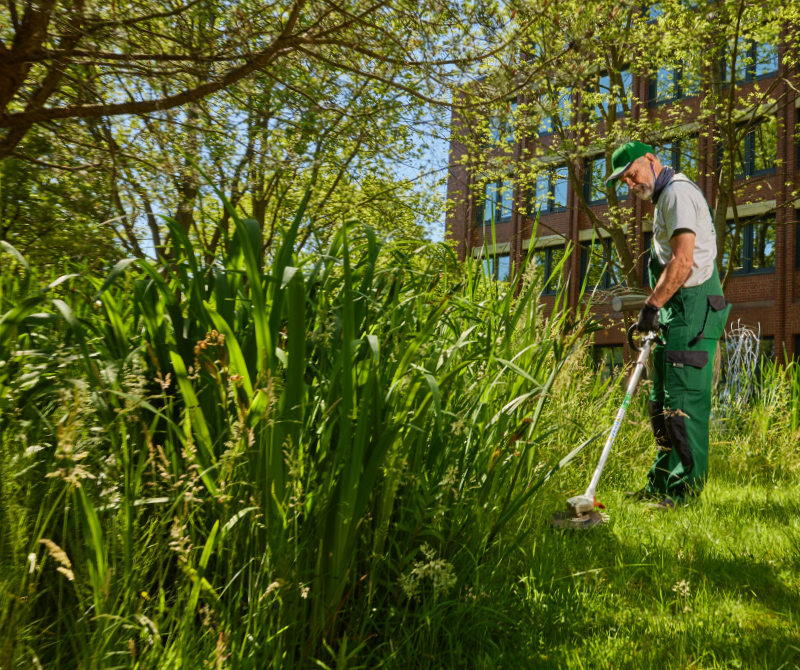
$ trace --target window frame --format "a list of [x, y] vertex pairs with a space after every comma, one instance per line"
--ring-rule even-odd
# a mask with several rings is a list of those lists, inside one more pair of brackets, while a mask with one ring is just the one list
[[[627, 94], [630, 93], [631, 99], [628, 106], [632, 108], [633, 86], [633, 73], [629, 66], [620, 69], [619, 73], [623, 81], [624, 90], [621, 92], [625, 95], [618, 96], [615, 108], [615, 117], [618, 118], [624, 117], [624, 110], [622, 107], [622, 100], [627, 98]], [[600, 102], [593, 105], [589, 114], [590, 118], [594, 119], [594, 123], [599, 123], [605, 121], [600, 111], [600, 106], [604, 103]], [[604, 77], [609, 77], [609, 95], [611, 88], [610, 74], [607, 69], [599, 73], [599, 81]], [[588, 86], [587, 91], [592, 94], [602, 94], [602, 91], [596, 91], [593, 84], [592, 84]], [[624, 79], [624, 72], [629, 74], [630, 80], [626, 86]]]
[[[765, 43], [760, 43], [752, 38], [743, 38], [748, 44], [747, 50], [744, 53], [744, 57], [750, 61], [746, 66], [745, 74], [744, 78], [735, 80], [735, 84], [743, 84], [755, 82], [774, 77], [779, 73], [781, 64], [780, 55], [780, 51], [778, 51], [779, 56], [776, 69], [760, 75], [755, 74], [758, 61], [758, 46]], [[729, 51], [727, 46], [723, 53], [721, 67], [722, 82], [723, 86], [729, 86], [730, 82], [728, 74], [728, 57]]]
[[544, 247], [534, 248], [534, 254], [540, 252], [544, 252], [544, 274], [543, 289], [539, 296], [553, 296], [557, 295], [559, 287], [557, 282], [551, 282], [553, 267], [553, 253], [556, 251], [565, 251], [566, 248], [564, 244], [556, 244]]
[[681, 61], [681, 64], [673, 68], [665, 68], [671, 73], [675, 93], [672, 98], [661, 100], [658, 99], [657, 82], [658, 73], [652, 74], [648, 77], [648, 99], [647, 104], [648, 108], [652, 108], [682, 100], [699, 96], [699, 91], [687, 94], [683, 86], [685, 63]]
[[748, 178], [776, 174], [777, 170], [778, 152], [778, 128], [776, 123], [775, 165], [770, 168], [759, 170], [750, 170], [755, 166], [756, 148], [756, 133], [757, 127], [766, 121], [768, 117], [766, 117], [755, 124], [745, 138], [746, 173]]
[[[753, 251], [755, 236], [754, 224], [760, 223], [765, 217], [765, 215], [746, 218], [746, 224], [742, 228], [740, 240], [741, 248], [740, 254], [742, 261], [742, 268], [734, 270], [731, 277], [739, 277], [773, 274], [776, 272], [775, 261], [772, 266], [761, 268], [753, 268]], [[771, 225], [776, 228], [776, 243], [777, 241], [777, 222], [774, 212], [767, 215], [772, 219]], [[729, 229], [727, 233], [728, 236], [732, 236], [731, 225], [734, 221], [732, 218], [725, 222]], [[777, 247], [775, 251], [777, 261]]]
[[[758, 126], [772, 117], [764, 116], [756, 123], [751, 128], [744, 139], [744, 143], [743, 172], [738, 172], [734, 174], [734, 180], [740, 180], [772, 175], [777, 173], [778, 150], [778, 144], [777, 127], [776, 130], [776, 149], [775, 160], [776, 164], [770, 168], [759, 170], [754, 170], [756, 151], [755, 143], [756, 139], [756, 131]], [[723, 156], [722, 144], [718, 144], [717, 149], [717, 165], [716, 170], [718, 174], [721, 169], [721, 164]]]
[[795, 210], [796, 222], [795, 246], [796, 248], [795, 269], [796, 271], [800, 270], [800, 209]]
[[[556, 109], [561, 110], [561, 101], [569, 98], [570, 103], [569, 116], [566, 120], [566, 124], [560, 113], [558, 116], [561, 121], [562, 127], [570, 127], [572, 124], [572, 118], [573, 90], [571, 86], [565, 96], [559, 98], [559, 103]], [[541, 120], [537, 131], [539, 137], [547, 137], [556, 133], [556, 125], [554, 122], [555, 115], [543, 115], [541, 117], [549, 119], [549, 124], [550, 130], [542, 131], [542, 125]], [[543, 108], [540, 101], [539, 105]]]
[[485, 182], [484, 187], [483, 195], [476, 207], [476, 218], [475, 227], [492, 226], [492, 221], [486, 221], [484, 217], [486, 199], [486, 188], [491, 185], [494, 187], [496, 194], [502, 194], [503, 182], [508, 182], [511, 186], [512, 195], [511, 198], [511, 204], [507, 217], [500, 216], [503, 210], [502, 199], [501, 195], [495, 200], [494, 225], [496, 225], [510, 222], [513, 216], [514, 206], [514, 193], [515, 183], [513, 179], [500, 178], [500, 179]]
[[[661, 3], [660, 0], [656, 0], [655, 2], [651, 2], [650, 4], [643, 7], [643, 12], [647, 18], [647, 24], [652, 25], [656, 24], [663, 15], [663, 9], [664, 8], [660, 7]], [[653, 9], [658, 7], [660, 11], [653, 17]]]
[[[510, 252], [502, 252], [500, 253], [487, 253], [481, 260], [483, 261], [484, 273], [486, 276], [490, 276], [493, 281], [501, 281], [506, 282], [510, 281], [512, 275], [511, 270], [511, 265]], [[508, 274], [506, 279], [500, 280], [498, 279], [500, 263], [502, 259], [508, 259]], [[486, 263], [491, 263], [492, 270], [491, 274], [485, 271], [487, 268]]]
[[[686, 136], [678, 137], [672, 139], [659, 145], [659, 148], [663, 153], [666, 149], [668, 143], [670, 146], [670, 159], [669, 164], [675, 172], [683, 172], [684, 166], [684, 158], [686, 155], [683, 149], [684, 141], [689, 140], [695, 142], [698, 149], [698, 155], [695, 157], [697, 161], [697, 169], [699, 174], [700, 168], [699, 143], [699, 133], [693, 133]], [[662, 165], [666, 163], [662, 160]]]
[[[535, 211], [545, 214], [552, 214], [567, 211], [569, 203], [569, 192], [570, 186], [568, 168], [567, 164], [560, 164], [546, 169], [548, 184], [546, 203], [547, 207], [543, 207], [538, 199], [538, 187], [539, 177], [537, 174], [536, 184], [534, 184], [533, 189], [528, 189], [528, 193], [527, 216], [530, 218]], [[568, 171], [566, 179], [567, 191], [565, 195], [565, 202], [564, 206], [554, 207], [555, 199], [555, 191], [556, 181], [555, 176], [558, 171], [563, 169]], [[531, 191], [533, 191], [533, 197], [531, 197]]]
[[[591, 250], [591, 239], [580, 243], [580, 269], [579, 278], [580, 286], [583, 286], [589, 266], [589, 254]], [[606, 262], [601, 279], [600, 284], [593, 287], [586, 286], [586, 291], [598, 289], [596, 290], [606, 291], [620, 285], [619, 283], [613, 283], [613, 277], [611, 271], [611, 262]], [[611, 258], [614, 251], [611, 247], [613, 243], [610, 237], [601, 237], [593, 239], [595, 244], [599, 243], [603, 245]]]
[[[507, 100], [508, 110], [503, 117], [499, 114], [494, 114], [489, 117], [487, 122], [489, 133], [482, 143], [483, 147], [497, 149], [501, 147], [511, 145], [516, 142], [516, 129], [510, 118], [516, 113], [518, 105], [517, 96]], [[504, 134], [508, 135], [504, 141]]]
[[[794, 141], [796, 149], [796, 167], [800, 169], [800, 114], [796, 114], [796, 119], [794, 137]], [[798, 68], [800, 68], [800, 61], [798, 64]]]
[[[591, 199], [592, 182], [591, 181], [593, 173], [589, 166], [596, 161], [601, 161], [605, 162], [605, 156], [601, 154], [591, 157], [587, 157], [584, 161], [583, 188], [583, 193], [586, 204], [590, 207], [604, 205], [608, 205], [608, 187], [603, 183], [605, 196], [603, 198], [596, 200]], [[624, 195], [617, 194], [617, 198], [619, 202], [627, 201], [630, 193], [629, 189]], [[613, 187], [616, 189], [616, 184], [620, 182], [618, 179]]]

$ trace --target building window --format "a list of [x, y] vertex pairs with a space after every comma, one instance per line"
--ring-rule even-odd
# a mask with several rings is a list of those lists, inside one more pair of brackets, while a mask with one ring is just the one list
[[556, 88], [550, 92], [543, 94], [539, 97], [539, 105], [541, 113], [541, 119], [539, 129], [539, 135], [544, 136], [556, 132], [559, 123], [562, 129], [569, 126], [571, 121], [572, 106], [571, 104], [572, 94], [570, 88]]
[[662, 67], [649, 78], [648, 106], [652, 107], [684, 98], [699, 95], [700, 87], [700, 63], [698, 57], [684, 62], [676, 68]]
[[483, 260], [484, 273], [489, 277], [497, 281], [508, 281], [510, 277], [510, 255], [507, 253], [503, 254], [493, 254]]
[[652, 75], [649, 81], [648, 106], [652, 107], [660, 104], [677, 100], [681, 97], [680, 92], [680, 70], [665, 67], [661, 67], [656, 74]]
[[727, 270], [729, 257], [733, 257], [732, 267], [734, 276], [754, 274], [772, 273], [775, 269], [775, 248], [776, 232], [775, 217], [774, 213], [751, 219], [745, 222], [738, 237], [734, 236], [733, 221], [728, 221], [728, 228], [723, 255], [723, 272]]
[[681, 172], [691, 179], [696, 183], [698, 181], [699, 173], [698, 167], [699, 163], [699, 142], [697, 134], [684, 138], [675, 139], [662, 144], [662, 148], [659, 153], [662, 164], [671, 166], [677, 172]]
[[517, 107], [517, 101], [516, 99], [508, 101], [505, 109], [498, 110], [498, 113], [490, 117], [488, 121], [488, 136], [486, 144], [490, 147], [497, 147], [505, 144], [509, 144], [515, 142], [513, 118]]
[[528, 215], [533, 216], [537, 210], [542, 213], [551, 213], [565, 210], [567, 205], [567, 193], [569, 181], [568, 168], [564, 165], [544, 170], [538, 174], [534, 191], [529, 192]]
[[[600, 156], [585, 160], [584, 181], [584, 199], [588, 205], [598, 205], [607, 203], [607, 188], [605, 183], [606, 177], [606, 162], [604, 157]], [[628, 186], [619, 180], [615, 180], [612, 187], [616, 189], [618, 201], [627, 199], [628, 193]]]
[[779, 68], [779, 57], [778, 44], [759, 43], [747, 38], [739, 37], [736, 58], [732, 73], [731, 64], [733, 57], [733, 43], [729, 44], [722, 61], [722, 77], [723, 83], [730, 83], [732, 75], [737, 83], [749, 82], [774, 76]]
[[800, 114], [798, 114], [796, 118], [795, 132], [796, 154], [796, 159], [797, 167], [800, 168]]
[[607, 290], [617, 285], [612, 266], [612, 242], [610, 238], [605, 238], [601, 240], [595, 240], [593, 244], [588, 242], [581, 244], [581, 258], [580, 275], [581, 287], [588, 274], [586, 284], [586, 293], [590, 293], [594, 290]]
[[621, 372], [624, 366], [623, 351], [622, 345], [612, 345], [608, 346], [592, 346], [592, 357], [595, 371], [600, 374], [602, 380], [617, 377]]
[[542, 295], [556, 295], [559, 287], [561, 273], [555, 271], [564, 258], [566, 248], [562, 245], [543, 248], [534, 251], [532, 257], [537, 278], [541, 280], [543, 286]]
[[775, 173], [777, 166], [777, 117], [767, 117], [759, 122], [747, 134], [743, 140], [738, 143], [734, 163], [734, 170], [735, 178], [740, 179], [761, 176]]
[[588, 88], [588, 100], [593, 106], [594, 123], [604, 119], [613, 105], [615, 104], [616, 116], [620, 116], [624, 110], [622, 101], [626, 101], [629, 109], [631, 104], [632, 88], [632, 73], [626, 68], [612, 76], [608, 73], [600, 74], [597, 85]]
[[651, 263], [652, 232], [643, 232], [642, 269], [642, 283], [645, 287], [649, 285], [649, 272], [648, 272], [650, 261]]
[[[800, 210], [796, 210], [796, 232], [795, 236], [796, 258], [796, 270], [800, 270]], [[797, 353], [800, 355], [800, 352]]]
[[493, 182], [487, 182], [484, 187], [484, 191], [481, 203], [477, 209], [478, 213], [477, 224], [487, 226], [494, 224], [510, 221], [513, 207], [513, 180], [504, 179]]

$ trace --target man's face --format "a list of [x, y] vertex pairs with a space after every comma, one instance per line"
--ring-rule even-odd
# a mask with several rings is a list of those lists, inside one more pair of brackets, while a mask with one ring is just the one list
[[650, 161], [643, 157], [636, 160], [625, 173], [622, 174], [620, 178], [636, 196], [642, 199], [649, 200], [653, 194], [655, 183], [655, 176], [651, 167]]

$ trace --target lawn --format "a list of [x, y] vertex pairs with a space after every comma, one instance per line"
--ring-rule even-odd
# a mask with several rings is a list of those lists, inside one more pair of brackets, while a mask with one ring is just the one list
[[[492, 574], [480, 595], [482, 612], [493, 623], [482, 626], [461, 612], [453, 618], [462, 627], [445, 657], [409, 660], [416, 667], [557, 668], [800, 668], [800, 523], [796, 505], [800, 484], [792, 471], [779, 478], [756, 471], [743, 478], [747, 465], [728, 452], [729, 442], [712, 444], [711, 478], [701, 498], [672, 512], [653, 512], [622, 494], [641, 486], [650, 459], [643, 431], [636, 452], [630, 442], [614, 455], [597, 497], [607, 506], [608, 523], [604, 526], [582, 531], [555, 530], [549, 524], [549, 513], [560, 509], [567, 497], [582, 489], [594, 466], [588, 455], [543, 493], [530, 517], [527, 535], [512, 557], [486, 570]], [[473, 637], [466, 629], [471, 625], [481, 632]]]

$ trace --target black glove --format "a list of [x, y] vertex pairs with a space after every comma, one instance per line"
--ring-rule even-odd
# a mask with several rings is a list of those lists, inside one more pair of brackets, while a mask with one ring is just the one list
[[636, 325], [639, 332], [656, 332], [660, 329], [659, 309], [646, 302], [639, 313], [638, 321]]

